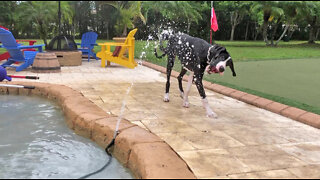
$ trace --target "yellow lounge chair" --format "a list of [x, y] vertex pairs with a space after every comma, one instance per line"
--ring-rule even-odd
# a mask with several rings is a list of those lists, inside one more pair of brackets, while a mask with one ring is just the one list
[[[137, 29], [133, 29], [135, 30], [130, 31], [124, 43], [116, 43], [112, 42], [108, 43], [98, 43], [99, 46], [101, 46], [101, 51], [97, 53], [97, 57], [101, 58], [101, 67], [105, 67], [106, 62], [107, 60], [107, 65], [110, 65], [110, 62], [112, 62], [131, 69], [136, 68], [137, 64], [134, 59], [135, 37], [134, 39], [135, 32], [136, 34]], [[115, 52], [111, 52], [111, 46], [116, 46], [116, 48]], [[127, 58], [125, 54], [126, 50], [128, 50], [128, 56]]]

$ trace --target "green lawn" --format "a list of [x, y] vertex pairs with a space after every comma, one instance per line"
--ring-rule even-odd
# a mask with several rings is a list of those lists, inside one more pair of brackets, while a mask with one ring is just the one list
[[[263, 41], [216, 41], [216, 43], [225, 46], [233, 58], [237, 77], [232, 77], [230, 69], [227, 69], [224, 76], [215, 75], [205, 75], [204, 79], [212, 82], [253, 94], [263, 97], [285, 104], [296, 107], [319, 114], [320, 114], [320, 47], [319, 42], [311, 46], [304, 41], [298, 41], [282, 42], [276, 47], [266, 47]], [[135, 58], [147, 61], [166, 67], [166, 57], [161, 59], [155, 58], [154, 53], [155, 41], [142, 41], [136, 40]], [[179, 61], [175, 62], [174, 70], [179, 71], [181, 69]], [[96, 52], [100, 51], [100, 46], [95, 47]], [[106, 42], [106, 40], [98, 40], [97, 43]], [[42, 44], [42, 40], [38, 40], [37, 44]], [[81, 42], [81, 40], [76, 40], [76, 42]], [[5, 50], [0, 49], [0, 53]], [[161, 54], [159, 50], [157, 51]]]
[[237, 73], [237, 77], [232, 77], [230, 69], [227, 69], [223, 76], [217, 75], [205, 75], [205, 79], [211, 82], [213, 82], [253, 94], [267, 98], [278, 102], [310, 111], [320, 114], [320, 73], [319, 68], [320, 62], [320, 58], [316, 59], [300, 59], [268, 61], [235, 62], [234, 65]]
[[300, 41], [286, 42], [282, 42], [276, 47], [266, 47], [263, 42], [258, 43], [245, 41], [247, 42], [220, 42], [216, 42], [226, 47], [232, 56], [235, 61], [239, 61], [262, 60], [266, 60], [289, 59], [297, 59], [316, 58], [320, 57], [320, 44], [310, 45]]

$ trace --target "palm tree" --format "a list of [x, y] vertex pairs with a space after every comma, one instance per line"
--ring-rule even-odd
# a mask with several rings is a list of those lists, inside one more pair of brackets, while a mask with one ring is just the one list
[[18, 5], [17, 2], [13, 1], [0, 1], [0, 25], [7, 27], [14, 35], [15, 33], [15, 26], [13, 26], [14, 22], [15, 10]]
[[297, 9], [297, 15], [300, 22], [304, 22], [307, 23], [307, 27], [309, 28], [309, 38], [308, 43], [313, 44], [311, 43], [315, 43], [316, 33], [317, 30], [320, 26], [320, 3], [315, 1], [300, 1]]
[[[18, 23], [23, 26], [31, 25], [35, 27], [40, 37], [44, 42], [46, 47], [48, 46], [47, 40], [49, 33], [52, 32], [53, 27], [57, 27], [57, 23], [56, 21], [57, 17], [58, 5], [56, 1], [28, 1], [26, 2], [21, 2], [16, 11], [15, 10], [16, 16], [15, 16], [17, 23]], [[67, 2], [63, 2], [62, 7], [63, 20], [64, 19], [68, 19], [68, 13], [70, 13]]]
[[227, 11], [225, 12], [230, 12], [230, 18], [231, 28], [230, 41], [233, 41], [234, 39], [234, 34], [236, 26], [240, 24], [243, 19], [249, 12], [249, 7], [251, 6], [252, 2], [240, 1], [224, 1], [220, 3], [219, 2], [219, 7]]
[[266, 45], [270, 45], [270, 43], [268, 39], [268, 35], [267, 33], [269, 25], [270, 27], [272, 22], [274, 22], [277, 27], [281, 21], [282, 17], [283, 13], [284, 15], [283, 9], [279, 7], [279, 1], [255, 1], [253, 7], [252, 5], [251, 11], [257, 14], [259, 14], [261, 11], [263, 14], [263, 40], [265, 41]]
[[[66, 34], [73, 35], [71, 34], [75, 32], [69, 27], [72, 26], [74, 23], [74, 19], [75, 9], [71, 8], [72, 4], [72, 2], [64, 1], [60, 1], [61, 3], [61, 25], [64, 25], [63, 28], [63, 34]], [[62, 32], [58, 32], [57, 34], [62, 33]]]
[[145, 25], [146, 23], [146, 21], [144, 17], [141, 12], [141, 1], [111, 1], [102, 3], [103, 4], [109, 5], [117, 9], [119, 13], [119, 16], [117, 25], [115, 27], [118, 32], [120, 32], [122, 28], [122, 36], [127, 36], [127, 29], [130, 28], [134, 28], [134, 26], [133, 22], [138, 19], [141, 19]]
[[298, 2], [294, 1], [285, 1], [281, 2], [282, 9], [284, 10], [284, 19], [285, 27], [283, 32], [276, 42], [275, 45], [276, 46], [279, 42], [282, 39], [289, 29], [289, 28], [294, 26], [294, 23], [296, 19], [297, 15]]
[[[157, 22], [154, 23], [153, 26], [155, 25], [154, 32], [158, 31], [160, 29], [165, 28], [168, 26], [173, 29], [180, 27], [182, 27], [184, 32], [189, 34], [191, 27], [192, 23], [198, 24], [200, 20], [202, 20], [204, 12], [210, 13], [210, 7], [207, 2], [189, 1], [144, 1], [143, 4], [143, 11], [146, 18], [147, 22], [150, 21], [148, 15], [152, 15], [158, 17]], [[209, 24], [209, 19], [208, 22]]]

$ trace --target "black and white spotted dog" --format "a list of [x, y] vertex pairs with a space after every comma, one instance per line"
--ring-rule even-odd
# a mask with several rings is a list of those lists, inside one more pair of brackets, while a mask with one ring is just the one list
[[[202, 81], [205, 70], [208, 74], [215, 73], [220, 73], [221, 76], [226, 69], [226, 65], [230, 67], [233, 76], [237, 76], [234, 70], [233, 62], [231, 57], [225, 48], [221, 46], [216, 44], [212, 45], [202, 39], [190, 36], [186, 34], [182, 33], [178, 33], [174, 34], [166, 32], [161, 34], [160, 39], [160, 50], [165, 53], [160, 56], [158, 56], [156, 48], [155, 49], [155, 54], [157, 58], [161, 58], [166, 55], [168, 56], [167, 69], [167, 77], [166, 88], [164, 98], [164, 102], [169, 102], [169, 98], [170, 78], [172, 69], [174, 65], [176, 55], [180, 61], [182, 66], [181, 71], [178, 77], [178, 80], [181, 97], [183, 98], [183, 107], [189, 107], [188, 95], [193, 81], [195, 83], [199, 93], [202, 98], [202, 102], [204, 107], [206, 111], [207, 116], [213, 118], [217, 118], [217, 114], [212, 111], [209, 105], [203, 86]], [[188, 70], [190, 73], [186, 92], [184, 92], [182, 85], [182, 79]], [[168, 40], [166, 48], [163, 45], [163, 40]]]

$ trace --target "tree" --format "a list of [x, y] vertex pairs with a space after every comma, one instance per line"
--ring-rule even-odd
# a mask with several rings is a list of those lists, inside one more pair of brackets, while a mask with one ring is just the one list
[[[186, 6], [182, 6], [184, 7], [182, 13], [182, 17], [184, 17], [187, 19], [187, 32], [189, 35], [190, 31], [191, 25], [193, 23], [198, 24], [201, 19], [202, 21], [202, 16], [200, 15], [206, 12], [209, 12], [210, 8], [207, 3], [203, 3], [195, 1], [191, 1], [187, 3]], [[181, 0], [180, 3], [182, 3]], [[181, 16], [177, 15], [180, 17], [181, 17]]]
[[104, 2], [100, 1], [96, 1], [96, 8], [97, 14], [96, 12], [97, 24], [97, 33], [99, 33], [99, 37], [105, 37], [109, 40], [114, 31], [114, 27], [118, 16], [117, 15], [119, 12], [113, 7], [109, 5], [106, 5]]
[[118, 32], [120, 32], [122, 29], [122, 36], [127, 36], [127, 29], [130, 28], [134, 28], [134, 26], [133, 22], [137, 19], [141, 19], [144, 23], [144, 25], [146, 21], [144, 17], [141, 12], [141, 1], [112, 1], [108, 2], [103, 2], [107, 5], [109, 5], [117, 9], [119, 13], [118, 22], [115, 27]]
[[[265, 41], [266, 45], [273, 45], [273, 40], [276, 29], [280, 23], [283, 15], [284, 14], [283, 9], [279, 7], [279, 1], [255, 1], [251, 9], [251, 12], [258, 14], [261, 13], [263, 14], [263, 27], [262, 25], [263, 33], [263, 40]], [[269, 42], [268, 37], [268, 28], [271, 27], [273, 25], [275, 29], [272, 34], [271, 41], [271, 43]]]
[[291, 29], [292, 33], [293, 33], [295, 26], [294, 22], [296, 21], [297, 13], [298, 3], [294, 1], [283, 1], [282, 3], [281, 1], [281, 6], [284, 11], [284, 19], [283, 17], [284, 23], [284, 29], [281, 35], [276, 42], [275, 45], [276, 46], [279, 42], [282, 39], [289, 29]]
[[313, 44], [311, 43], [315, 43], [316, 37], [316, 32], [320, 25], [320, 3], [316, 1], [311, 1], [313, 2], [307, 1], [300, 1], [298, 6], [297, 13], [298, 19], [299, 21], [307, 23], [307, 26], [309, 30], [309, 36], [308, 43]]
[[[71, 8], [71, 2], [65, 1], [61, 1], [61, 31], [63, 32], [58, 32], [58, 29], [56, 28], [54, 29], [56, 34], [61, 34], [59, 33], [65, 34], [72, 35], [73, 33], [71, 26], [72, 26], [74, 18], [75, 10]], [[56, 21], [57, 25], [59, 23], [58, 20]]]
[[230, 37], [230, 41], [233, 41], [234, 39], [234, 34], [236, 26], [240, 24], [242, 21], [245, 15], [247, 15], [249, 11], [250, 5], [251, 7], [252, 2], [240, 1], [224, 1], [219, 4], [219, 8], [222, 8], [226, 11], [224, 12], [230, 13], [231, 32]]
[[[16, 16], [16, 22], [22, 26], [19, 27], [27, 26], [25, 25], [30, 25], [35, 26], [38, 33], [40, 37], [44, 41], [46, 48], [48, 44], [47, 41], [48, 35], [53, 32], [54, 28], [57, 27], [57, 19], [58, 3], [54, 1], [28, 1], [26, 2], [21, 2], [15, 12]], [[67, 2], [62, 2], [62, 14], [64, 14], [63, 18], [68, 17], [67, 13], [70, 12], [65, 9], [69, 9]]]
[[[107, 2], [103, 1], [61, 1], [62, 14], [61, 25], [61, 33], [70, 35], [74, 35], [78, 38], [84, 33], [90, 30], [96, 31], [100, 38], [111, 37], [118, 35], [126, 36], [128, 29], [135, 27], [140, 28], [135, 38], [145, 39], [152, 35], [152, 37], [156, 37], [159, 30], [171, 27], [175, 31], [184, 32], [197, 37], [205, 39], [209, 39], [210, 23], [210, 1], [111, 1]], [[312, 1], [228, 1], [215, 1], [214, 5], [219, 25], [219, 30], [213, 34], [216, 40], [253, 39], [260, 39], [260, 34], [267, 45], [276, 45], [287, 35], [293, 39], [306, 40], [310, 43], [314, 43], [320, 32], [320, 23], [319, 6], [320, 2]], [[57, 15], [58, 7], [57, 2], [29, 1], [0, 1], [0, 25], [8, 27], [16, 38], [47, 38], [58, 33], [58, 19]]]
[[57, 10], [51, 7], [57, 7], [57, 3], [52, 1], [44, 2], [38, 2], [30, 1], [28, 2], [22, 2], [19, 6], [16, 12], [17, 16], [17, 22], [22, 25], [29, 24], [36, 27], [37, 33], [38, 31], [40, 38], [44, 41], [46, 48], [47, 46], [47, 37], [49, 33], [49, 29], [50, 23], [54, 22], [54, 14], [57, 14]]
[[[162, 22], [170, 26], [174, 25], [179, 26], [179, 24], [183, 24], [186, 25], [185, 28], [187, 33], [191, 32], [190, 31], [190, 28], [192, 23], [196, 23], [197, 24], [202, 18], [201, 13], [205, 10], [209, 10], [210, 7], [206, 3], [193, 1], [156, 1], [150, 2], [152, 1], [147, 1], [143, 3], [143, 7], [145, 14], [145, 16], [148, 23], [148, 14], [149, 12], [156, 13], [160, 14], [162, 16], [161, 19], [156, 20]], [[162, 23], [161, 26], [165, 26]]]
[[15, 27], [14, 18], [15, 14], [14, 12], [18, 5], [16, 1], [0, 1], [0, 25], [4, 26], [9, 29], [15, 35], [17, 34], [16, 31], [17, 28]]
[[92, 18], [91, 12], [91, 8], [90, 1], [81, 1], [77, 2], [73, 2], [75, 3], [74, 6], [75, 13], [74, 15], [75, 23], [74, 23], [76, 27], [77, 28], [79, 33], [82, 34], [88, 31], [88, 26], [90, 25], [90, 21]]

